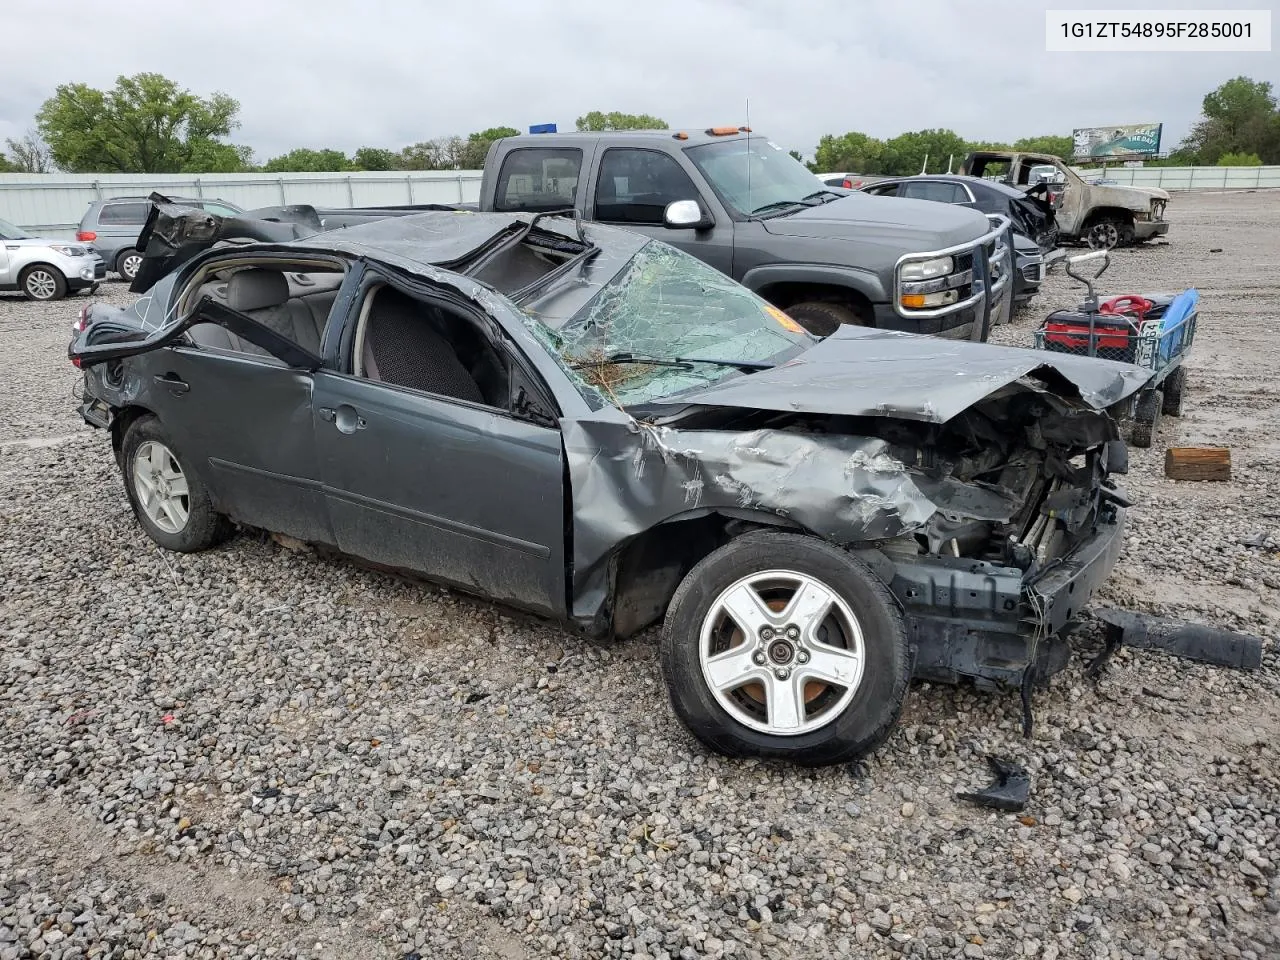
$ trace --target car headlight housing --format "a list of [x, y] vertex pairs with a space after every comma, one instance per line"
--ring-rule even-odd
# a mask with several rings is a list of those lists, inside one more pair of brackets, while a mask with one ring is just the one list
[[87, 249], [81, 246], [65, 245], [52, 245], [50, 249], [63, 256], [74, 258], [82, 257], [87, 255]]
[[901, 266], [901, 278], [905, 281], [918, 281], [929, 280], [948, 275], [954, 270], [955, 264], [953, 258], [948, 256], [921, 261], [909, 261]]

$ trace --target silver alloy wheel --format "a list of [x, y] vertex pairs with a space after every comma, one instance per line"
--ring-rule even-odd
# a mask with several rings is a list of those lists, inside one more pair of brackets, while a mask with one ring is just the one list
[[133, 465], [134, 486], [140, 508], [159, 529], [170, 534], [180, 533], [186, 527], [189, 517], [189, 487], [187, 479], [173, 453], [162, 442], [146, 441], [140, 445], [134, 456]]
[[57, 291], [57, 279], [50, 270], [43, 268], [36, 268], [26, 275], [25, 290], [32, 299], [39, 300], [48, 300], [53, 298]]
[[125, 279], [132, 280], [136, 277], [142, 261], [142, 257], [140, 253], [135, 252], [127, 254], [120, 259], [119, 263], [120, 273]]
[[865, 661], [865, 647], [860, 626], [848, 604], [832, 589], [809, 575], [781, 569], [758, 572], [733, 583], [716, 597], [703, 621], [699, 638], [699, 656], [703, 677], [718, 704], [737, 721], [756, 731], [777, 736], [795, 736], [817, 730], [840, 717], [861, 684]]
[[1119, 242], [1119, 230], [1112, 221], [1103, 221], [1090, 228], [1088, 235], [1089, 246], [1093, 249], [1103, 249], [1108, 250], [1117, 246]]

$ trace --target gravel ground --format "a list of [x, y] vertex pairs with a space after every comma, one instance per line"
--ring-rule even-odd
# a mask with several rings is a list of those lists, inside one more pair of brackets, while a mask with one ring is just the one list
[[[1039, 695], [1034, 739], [1020, 738], [1018, 698], [926, 685], [913, 689], [899, 730], [867, 764], [816, 771], [712, 757], [686, 736], [664, 702], [653, 635], [605, 648], [472, 600], [247, 536], [200, 556], [160, 554], [133, 523], [105, 440], [76, 421], [65, 344], [76, 301], [42, 307], [0, 296], [0, 350], [8, 363], [0, 395], [0, 960], [83, 957], [1024, 957], [1280, 957], [1280, 722], [1279, 405], [1273, 370], [1280, 362], [1280, 193], [1175, 196], [1170, 244], [1118, 253], [1108, 291], [1199, 288], [1205, 299], [1185, 418], [1167, 423], [1153, 449], [1132, 452], [1132, 526], [1106, 601], [1254, 632], [1268, 639], [1263, 671], [1245, 675], [1122, 650], [1096, 685], [1074, 664]], [[954, 795], [985, 783], [988, 752], [1020, 759], [1033, 775], [1032, 803], [1020, 817], [977, 809]], [[1176, 484], [1161, 477], [1165, 445], [1206, 442], [1232, 446], [1234, 479], [1226, 484]], [[1051, 275], [1044, 295], [996, 338], [1025, 344], [1042, 313], [1077, 299], [1063, 275]], [[120, 303], [130, 296], [115, 282], [99, 294]], [[1241, 543], [1258, 533], [1272, 538], [1263, 549]]]

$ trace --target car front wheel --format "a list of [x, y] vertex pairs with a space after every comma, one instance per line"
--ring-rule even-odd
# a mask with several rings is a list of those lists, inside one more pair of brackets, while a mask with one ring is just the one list
[[212, 546], [224, 539], [230, 532], [230, 523], [215, 510], [205, 485], [180, 455], [157, 419], [148, 416], [139, 419], [130, 425], [125, 435], [122, 450], [122, 466], [127, 495], [138, 519], [148, 536], [163, 548], [179, 552], [195, 552]]
[[22, 274], [19, 281], [21, 290], [28, 299], [34, 301], [52, 301], [61, 299], [67, 294], [67, 280], [60, 271], [48, 266], [39, 264], [27, 268]]
[[887, 588], [865, 565], [844, 550], [810, 536], [762, 530], [736, 539], [706, 557], [687, 576], [672, 599], [664, 625], [661, 649], [662, 667], [674, 710], [691, 732], [709, 747], [727, 755], [785, 759], [805, 765], [825, 765], [851, 760], [871, 752], [887, 738], [898, 718], [910, 679], [903, 620]]

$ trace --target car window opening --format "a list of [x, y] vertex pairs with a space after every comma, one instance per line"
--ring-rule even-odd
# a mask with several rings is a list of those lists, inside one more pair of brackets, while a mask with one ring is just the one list
[[[310, 264], [305, 273], [291, 271], [279, 265], [267, 267], [255, 266], [219, 271], [199, 286], [191, 300], [196, 301], [206, 296], [249, 317], [314, 354], [320, 354], [324, 331], [344, 275], [341, 270], [317, 271]], [[202, 347], [266, 357], [265, 351], [215, 323], [195, 323], [188, 332], [191, 340]]]
[[503, 356], [472, 316], [443, 304], [419, 300], [387, 285], [372, 288], [363, 304], [354, 350], [354, 372], [358, 377], [465, 402], [509, 410], [509, 372]]

